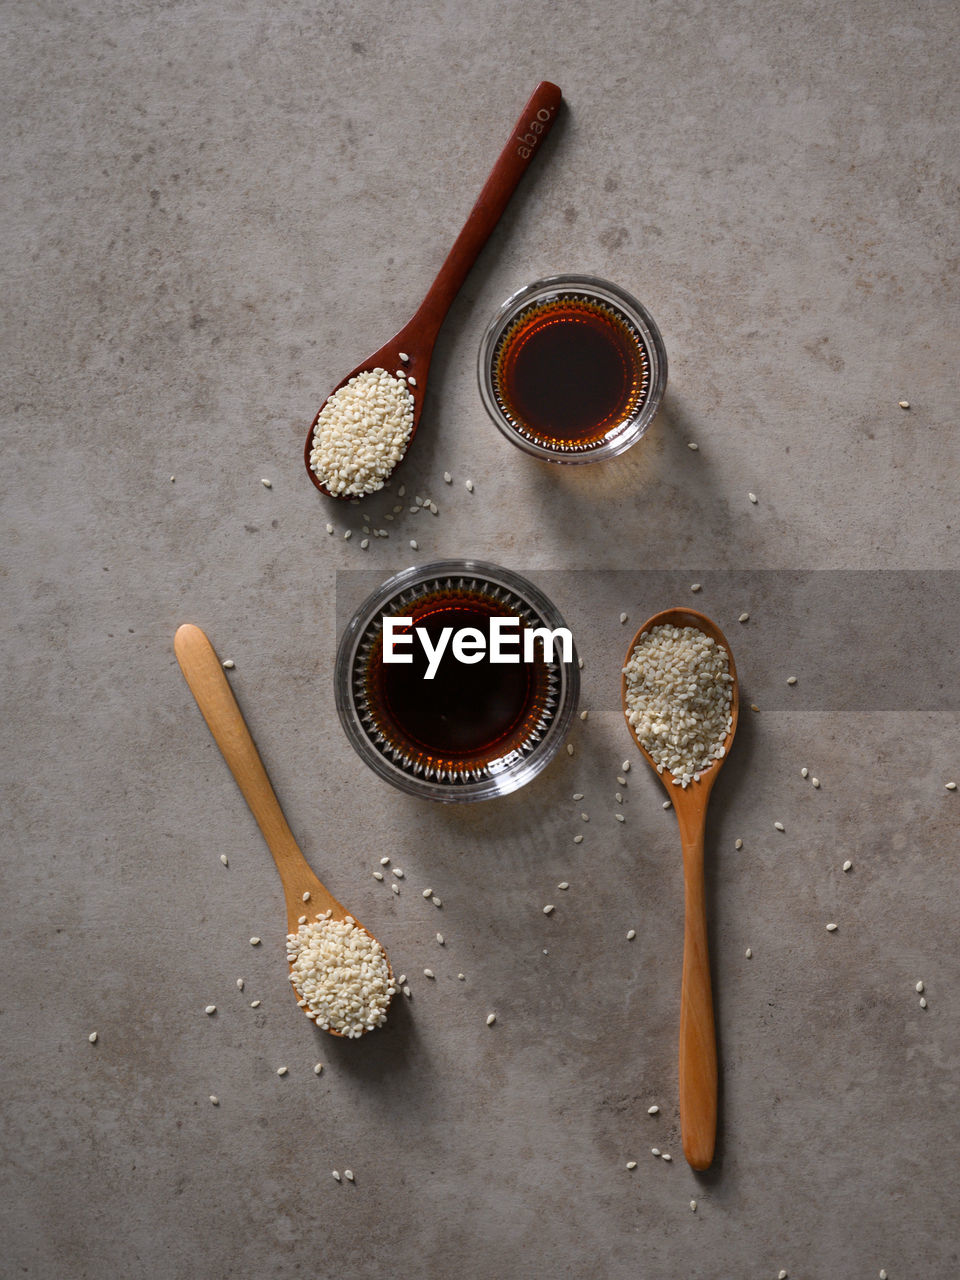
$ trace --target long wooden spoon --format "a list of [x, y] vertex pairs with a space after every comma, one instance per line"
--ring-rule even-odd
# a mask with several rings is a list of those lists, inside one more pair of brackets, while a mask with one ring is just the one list
[[[413, 426], [406, 447], [408, 451], [420, 421], [432, 353], [442, 322], [476, 259], [494, 229], [522, 177], [554, 123], [562, 98], [560, 88], [545, 80], [536, 87], [444, 263], [415, 315], [395, 336], [344, 377], [330, 393], [331, 397], [358, 373], [381, 367], [391, 374], [402, 369], [410, 380], [409, 389], [414, 399]], [[304, 460], [308, 476], [317, 489], [328, 496], [349, 499], [359, 496], [353, 493], [332, 494], [309, 465], [314, 431], [326, 399], [318, 410], [307, 435]], [[401, 352], [409, 358], [402, 362]]]
[[[659, 776], [676, 811], [683, 853], [685, 915], [679, 1046], [679, 1099], [683, 1150], [690, 1165], [698, 1171], [710, 1167], [715, 1147], [717, 1113], [717, 1055], [708, 948], [704, 864], [704, 838], [708, 800], [720, 769], [729, 752], [738, 722], [739, 690], [733, 654], [721, 630], [702, 613], [676, 607], [653, 616], [638, 630], [626, 654], [628, 662], [643, 633], [662, 625], [697, 628], [726, 650], [732, 679], [731, 727], [724, 741], [724, 755], [685, 788], [673, 784], [673, 776], [666, 768]], [[648, 764], [656, 771], [657, 765], [627, 720], [631, 735]], [[627, 684], [624, 674], [621, 691], [625, 716]]]
[[[359, 926], [359, 921], [328, 891], [309, 867], [289, 828], [253, 740], [212, 645], [203, 631], [194, 625], [184, 624], [177, 629], [174, 643], [177, 660], [211, 732], [258, 824], [275, 862], [283, 884], [286, 904], [288, 933], [296, 934], [302, 915], [314, 916], [330, 910], [332, 919], [342, 920], [349, 914]], [[330, 1034], [342, 1034], [330, 1027]]]

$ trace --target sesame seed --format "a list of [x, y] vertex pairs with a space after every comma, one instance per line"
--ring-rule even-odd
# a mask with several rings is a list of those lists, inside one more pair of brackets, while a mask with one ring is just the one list
[[233, 670], [235, 667], [235, 663], [232, 659], [227, 659], [222, 662], [223, 668], [227, 670]]
[[845, 860], [842, 866], [842, 872], [849, 872], [852, 868], [853, 863], [849, 860]]
[[660, 1109], [658, 1105], [654, 1104], [647, 1109], [647, 1114], [652, 1116], [659, 1114]]
[[626, 940], [631, 941], [636, 938], [636, 930], [632, 928], [627, 931], [626, 936]]
[[621, 776], [617, 776], [617, 782], [622, 786], [626, 786], [626, 778]]
[[425, 899], [431, 897], [434, 891], [430, 888], [427, 888], [422, 891], [422, 895]]
[[950, 791], [956, 791], [958, 784], [954, 781], [950, 781], [945, 784], [945, 788]]
[[214, 1106], [219, 1106], [219, 1098], [215, 1095], [209, 1095], [209, 1099], [210, 1103]]
[[270, 489], [272, 488], [272, 481], [267, 478], [262, 478], [261, 483], [265, 488]]
[[573, 841], [575, 844], [579, 844], [583, 842], [583, 834], [578, 834], [573, 837]]
[[625, 816], [619, 812], [614, 814], [616, 820], [622, 823], [626, 822], [625, 821]]
[[669, 799], [662, 802], [662, 809], [667, 810], [672, 808], [672, 803]]
[[920, 1007], [923, 1009], [927, 1009], [927, 1001], [925, 997], [921, 995], [919, 1002]]
[[739, 837], [735, 842], [735, 849], [739, 851], [743, 848], [743, 840]]
[[415, 377], [411, 375], [408, 375], [407, 380], [410, 386], [417, 386], [417, 381]]
[[310, 891], [305, 891], [302, 895], [302, 900], [307, 903], [311, 897]]
[[391, 889], [395, 895], [399, 895], [400, 891], [399, 885], [395, 883], [391, 883]]
[[690, 441], [687, 445], [688, 449], [692, 451], [699, 451], [699, 445], [695, 442]]
[[323, 1064], [319, 1062], [314, 1065], [314, 1073], [319, 1076], [323, 1070]]
[[573, 793], [572, 798], [575, 801], [581, 801], [584, 797], [584, 793]]
[[745, 957], [749, 959], [752, 958], [753, 953], [751, 947], [747, 947], [745, 951]]
[[408, 985], [404, 985], [402, 988], [403, 993], [406, 998], [412, 998], [412, 993], [410, 988]]
[[626, 623], [628, 615], [624, 611], [620, 615], [620, 623], [622, 624]]
[[374, 871], [372, 874], [373, 878], [379, 881], [383, 881], [384, 877], [383, 873], [379, 871]]
[[578, 656], [578, 668], [582, 670], [584, 667], [584, 661], [582, 657]]
[[902, 409], [907, 411], [910, 407], [910, 403], [907, 399], [902, 399], [898, 401], [898, 406]]
[[298, 924], [305, 924], [307, 921], [307, 915], [301, 915], [298, 919]]
[[797, 676], [789, 676], [786, 681], [787, 685], [792, 686], [797, 684]]
[[435, 979], [435, 975], [433, 971], [426, 967], [423, 971], [424, 976], [430, 979]]
[[786, 1270], [781, 1269], [778, 1273], [778, 1280], [788, 1280], [788, 1274]]
[[250, 938], [250, 945], [257, 946], [261, 944], [261, 938], [258, 936], [254, 936]]
[[782, 832], [785, 830], [784, 825], [778, 821], [773, 824], [775, 830]]
[[623, 798], [622, 793], [618, 792], [615, 795], [615, 799], [618, 804], [623, 804]]
[[805, 767], [803, 767], [800, 772], [803, 779], [807, 778], [809, 774], [809, 770]]
[[438, 932], [436, 935], [436, 940], [439, 945], [444, 945], [444, 938], [442, 934]]
[[[399, 485], [397, 492], [397, 497], [403, 498], [406, 492], [405, 485]], [[395, 510], [399, 510], [401, 508], [395, 508]]]
[[380, 866], [388, 866], [391, 860], [389, 856], [384, 856], [380, 858]]
[[821, 784], [817, 777], [813, 777], [810, 782], [815, 789], [819, 789]]
[[407, 364], [410, 358], [408, 354], [404, 352], [399, 352], [398, 357], [402, 363]]
[[693, 1198], [689, 1203], [691, 1211], [695, 1212], [697, 1208], [697, 1201]]
[[220, 854], [219, 860], [224, 867], [228, 866], [228, 857], [224, 854]]
[[95, 1044], [98, 1040], [98, 1031], [93, 1031], [87, 1036], [89, 1044]]
[[442, 903], [441, 899], [437, 895], [433, 895], [431, 899], [432, 902], [435, 907], [440, 908], [442, 907]]
[[332, 1176], [335, 1180], [339, 1182], [341, 1181], [341, 1176], [338, 1170], [332, 1170]]
[[832, 922], [826, 924], [826, 930], [829, 932], [835, 932], [838, 927], [836, 923]]
[[571, 742], [566, 745], [566, 751], [569, 756], [573, 756], [574, 752], [574, 746]]
[[328, 522], [326, 525], [326, 532], [329, 534], [333, 534], [334, 530], [333, 524]]
[[561, 890], [569, 890], [569, 882], [563, 881], [558, 883], [557, 888]]
[[879, 1280], [887, 1280], [887, 1273], [885, 1269], [881, 1269], [879, 1273]]
[[496, 1021], [496, 1014], [492, 1012], [487, 1015], [486, 1020], [486, 1026], [492, 1026]]
[[212, 1015], [216, 1013], [216, 1006], [212, 1004], [205, 1007], [205, 1013], [208, 1015]]
[[579, 717], [581, 721], [586, 721], [588, 718], [588, 710], [584, 710], [580, 712]]
[[474, 482], [469, 478], [465, 483], [465, 487], [467, 491], [472, 493], [474, 490]]
[[352, 1182], [355, 1180], [355, 1176], [352, 1170], [348, 1169], [344, 1169], [344, 1177], [348, 1180]]
[[285, 1066], [281, 1066], [276, 1069], [276, 1074], [281, 1077], [286, 1075], [288, 1072], [288, 1068]]
[[757, 504], [758, 500], [757, 495], [749, 491], [748, 496], [749, 501], [753, 504]]
[[623, 760], [621, 768], [623, 773], [630, 772], [631, 764], [630, 760]]
[[241, 991], [244, 989], [244, 982], [243, 978], [238, 978], [236, 981], [237, 988]]
[[458, 973], [457, 977], [459, 981], [465, 981], [465, 975], [462, 973]]
[[760, 709], [758, 705], [751, 703], [751, 710], [756, 713], [759, 713]]
[[395, 375], [398, 379], [402, 380], [406, 378], [405, 370], [399, 369], [401, 370], [396, 370]]
[[918, 994], [922, 994], [925, 990], [923, 981], [918, 981], [915, 985], [915, 989]]
[[672, 1161], [672, 1156], [668, 1153], [662, 1153], [662, 1159], [668, 1163]]
[[175, 483], [176, 476], [172, 475], [170, 477], [170, 481], [171, 483]]
[[452, 483], [452, 474], [446, 471], [443, 474], [443, 479], [445, 483], [450, 484]]
[[585, 812], [581, 812], [580, 817], [585, 822], [589, 822], [589, 815]]
[[261, 1006], [261, 999], [257, 999], [250, 1002], [250, 1007], [255, 1009]]
[[418, 542], [414, 539], [410, 539], [409, 546], [415, 551], [419, 549]]
[[361, 549], [366, 550], [369, 546], [369, 538], [365, 538], [361, 540], [360, 545]]
[[651, 1154], [656, 1157], [660, 1157], [661, 1153], [659, 1149], [655, 1147], [651, 1147]]
[[691, 592], [696, 593], [700, 592], [702, 589], [702, 584], [698, 583], [693, 583], [690, 587]]
[[627, 1162], [625, 1166], [627, 1170], [634, 1170], [637, 1166], [637, 1162], [632, 1160]]
[[544, 915], [550, 915], [555, 909], [554, 904], [546, 904], [542, 909]]
[[739, 615], [738, 621], [741, 623], [745, 623], [749, 621], [750, 616], [748, 612], [744, 612]]

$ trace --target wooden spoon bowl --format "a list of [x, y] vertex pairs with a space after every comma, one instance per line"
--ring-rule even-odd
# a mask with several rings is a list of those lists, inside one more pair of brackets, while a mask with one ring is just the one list
[[[331, 392], [328, 400], [357, 374], [381, 367], [394, 376], [400, 369], [415, 382], [409, 388], [414, 400], [412, 429], [405, 450], [410, 449], [420, 421], [433, 349], [442, 323], [475, 260], [492, 233], [520, 181], [554, 123], [562, 98], [561, 90], [554, 84], [543, 80], [532, 94], [453, 246], [415, 315], [395, 336], [344, 377]], [[310, 466], [314, 432], [326, 399], [318, 410], [308, 431], [303, 458], [310, 482], [325, 496], [349, 500], [366, 494], [330, 492]], [[400, 361], [401, 352], [409, 357], [407, 362]]]
[[[726, 650], [732, 682], [731, 725], [724, 740], [724, 755], [683, 788], [666, 768], [658, 774], [656, 762], [642, 744], [628, 719], [626, 724], [639, 750], [663, 784], [677, 817], [683, 855], [685, 919], [679, 1043], [679, 1093], [683, 1150], [691, 1167], [704, 1171], [712, 1161], [715, 1147], [717, 1106], [717, 1057], [708, 947], [704, 871], [704, 838], [708, 800], [718, 774], [728, 754], [738, 725], [739, 687], [734, 659], [726, 638], [714, 622], [701, 613], [683, 608], [673, 608], [654, 615], [636, 633], [627, 652], [625, 666], [644, 633], [663, 625], [697, 628]], [[627, 681], [624, 673], [621, 685], [622, 708], [627, 716]]]
[[[212, 645], [203, 631], [194, 625], [184, 624], [177, 630], [174, 643], [177, 660], [209, 728], [258, 824], [276, 864], [283, 886], [286, 905], [288, 934], [297, 934], [300, 917], [306, 915], [308, 920], [329, 911], [332, 919], [341, 921], [349, 915], [357, 926], [373, 937], [360, 923], [327, 889], [309, 867], [287, 823], [253, 740]], [[394, 984], [393, 972], [387, 959], [390, 986]], [[329, 1033], [338, 1037], [343, 1034], [331, 1027]]]

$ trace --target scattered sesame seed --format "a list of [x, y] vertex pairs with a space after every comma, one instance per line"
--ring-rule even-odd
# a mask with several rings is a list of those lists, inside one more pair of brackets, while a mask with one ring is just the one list
[[803, 779], [807, 779], [809, 775], [809, 771], [806, 767], [802, 767], [800, 772]]
[[735, 849], [739, 851], [743, 848], [743, 840], [739, 837], [735, 842]]
[[380, 866], [388, 866], [391, 860], [389, 856], [384, 856], [380, 858]]
[[302, 900], [307, 903], [311, 897], [310, 891], [305, 891], [302, 895]]
[[620, 615], [620, 623], [622, 624], [626, 623], [628, 615], [624, 611]]
[[647, 1114], [652, 1116], [659, 1114], [660, 1109], [658, 1105], [654, 1104], [648, 1108]]
[[298, 924], [305, 924], [307, 921], [307, 915], [301, 915], [298, 919]]
[[920, 1007], [923, 1009], [927, 1009], [927, 1001], [925, 997], [921, 995], [919, 1002]]
[[630, 772], [631, 764], [630, 760], [623, 760], [621, 768], [623, 773]]
[[469, 479], [465, 483], [465, 487], [467, 491], [472, 493], [474, 490], [474, 482]]
[[668, 1163], [672, 1161], [672, 1156], [668, 1153], [663, 1153], [661, 1158]]
[[585, 812], [581, 812], [580, 817], [585, 822], [589, 822], [589, 815]]
[[415, 539], [411, 539], [409, 543], [410, 547], [415, 551], [419, 549], [418, 543]]
[[573, 793], [572, 798], [575, 801], [581, 801], [584, 797], [584, 793]]
[[626, 778], [621, 776], [617, 776], [617, 782], [622, 786], [626, 786]]
[[281, 1066], [276, 1069], [276, 1074], [281, 1077], [286, 1075], [288, 1072], [288, 1068], [285, 1066]]
[[227, 670], [233, 670], [235, 667], [235, 663], [232, 659], [227, 659], [222, 662], [222, 666]]
[[402, 351], [398, 353], [398, 357], [401, 362], [405, 364], [409, 362], [410, 356], [406, 353]]
[[402, 988], [403, 993], [406, 998], [412, 998], [412, 993], [410, 988], [408, 985], [404, 985]]
[[775, 830], [782, 832], [785, 830], [784, 826], [781, 822], [777, 821], [773, 824]]
[[339, 1182], [341, 1181], [341, 1176], [338, 1170], [332, 1170], [332, 1177]]
[[438, 932], [436, 935], [436, 940], [439, 945], [444, 945], [444, 938], [442, 934]]
[[431, 897], [434, 891], [430, 888], [426, 888], [422, 891], [422, 895], [425, 899]]
[[852, 861], [847, 858], [842, 865], [842, 872], [849, 872], [852, 868]]
[[626, 822], [625, 821], [625, 816], [619, 812], [614, 814], [616, 820], [622, 823]]
[[399, 885], [395, 883], [391, 883], [391, 888], [394, 894], [399, 895], [400, 891]]
[[788, 1274], [786, 1270], [781, 1269], [778, 1273], [778, 1280], [788, 1280]]
[[319, 1062], [314, 1065], [314, 1073], [319, 1076], [323, 1070], [323, 1064]]
[[745, 957], [749, 959], [752, 958], [753, 953], [751, 947], [747, 947], [745, 951]]
[[793, 686], [797, 684], [797, 677], [795, 676], [788, 677], [786, 682], [788, 686]]
[[326, 525], [326, 532], [329, 534], [333, 534], [334, 530], [333, 524], [328, 522]]
[[244, 989], [244, 982], [243, 978], [238, 978], [236, 981], [237, 988], [241, 991]]
[[272, 481], [267, 478], [262, 478], [261, 483], [265, 488], [270, 489], [272, 488]]
[[749, 492], [748, 497], [749, 501], [753, 504], [758, 504], [758, 498], [756, 494]]
[[627, 1162], [625, 1166], [627, 1170], [634, 1170], [637, 1166], [637, 1162], [632, 1160]]
[[582, 670], [584, 667], [584, 661], [582, 657], [578, 656], [578, 668]]
[[898, 401], [898, 406], [902, 409], [907, 411], [910, 407], [910, 403], [907, 399], [902, 399]]
[[555, 909], [554, 904], [548, 904], [543, 907], [542, 912], [546, 915], [550, 915]]
[[698, 583], [693, 583], [690, 587], [691, 592], [696, 593], [700, 592], [702, 589], [702, 584]]
[[209, 1095], [209, 1099], [210, 1103], [214, 1106], [219, 1106], [219, 1098], [215, 1095]]
[[817, 777], [813, 777], [810, 782], [815, 789], [819, 789], [821, 784]]
[[98, 1031], [94, 1031], [89, 1034], [87, 1038], [89, 1043], [94, 1044], [98, 1041]]
[[360, 547], [364, 550], [368, 549], [369, 545], [369, 538], [363, 538], [360, 543]]
[[219, 860], [224, 867], [228, 866], [228, 857], [224, 854], [220, 854]]
[[689, 1203], [691, 1211], [696, 1212], [697, 1206], [697, 1201], [693, 1198]]
[[586, 721], [588, 718], [588, 710], [584, 710], [580, 712], [579, 717], [581, 721]]
[[417, 386], [417, 381], [415, 377], [411, 375], [408, 375], [407, 380], [410, 386]]
[[434, 979], [435, 975], [433, 971], [426, 967], [423, 971], [424, 976], [430, 979]]
[[923, 981], [918, 981], [915, 985], [915, 989], [918, 994], [922, 994], [925, 988]]
[[557, 888], [561, 890], [569, 890], [569, 882], [563, 881], [558, 883]]
[[756, 713], [759, 713], [760, 709], [758, 705], [751, 703], [751, 710]]
[[672, 803], [669, 799], [662, 802], [662, 809], [667, 810], [672, 808]]
[[583, 842], [583, 834], [578, 834], [573, 837], [573, 841], [575, 844], [579, 844]]
[[[399, 485], [397, 492], [397, 497], [403, 498], [406, 492], [405, 485]], [[395, 508], [396, 511], [399, 508]]]
[[372, 874], [373, 878], [379, 881], [383, 881], [384, 877], [383, 873], [379, 871], [374, 871]]
[[346, 541], [351, 539], [352, 535], [352, 530], [348, 529], [344, 532], [343, 539]]
[[431, 899], [432, 902], [435, 907], [440, 908], [442, 907], [442, 901], [437, 895], [433, 895]]
[[492, 1026], [496, 1021], [496, 1014], [492, 1012], [487, 1015], [486, 1020], [486, 1026]]
[[634, 940], [636, 936], [636, 930], [631, 928], [627, 931], [626, 936], [626, 940], [630, 941]]
[[170, 481], [171, 483], [175, 483], [176, 476], [172, 475], [170, 477]]
[[344, 1177], [351, 1182], [355, 1181], [355, 1176], [352, 1170], [348, 1169], [344, 1169]]
[[452, 483], [452, 474], [446, 471], [443, 474], [443, 479], [445, 483], [450, 484]]
[[659, 1149], [655, 1147], [651, 1147], [651, 1154], [656, 1157], [660, 1157], [661, 1153]]
[[958, 784], [954, 781], [950, 781], [945, 784], [945, 788], [950, 791], [956, 791]]
[[835, 932], [839, 926], [835, 923], [831, 922], [826, 924], [826, 930], [829, 932]]
[[574, 752], [574, 746], [571, 742], [566, 745], [566, 751], [569, 756], [573, 756]]
[[881, 1269], [879, 1273], [879, 1280], [887, 1280], [887, 1273], [885, 1269]]
[[618, 804], [623, 804], [623, 798], [622, 793], [616, 791], [615, 795], [615, 799]]
[[399, 879], [404, 878], [404, 872], [400, 867], [396, 867], [392, 869], [392, 874]]
[[690, 441], [692, 442], [688, 442], [687, 447], [692, 451], [698, 451], [699, 447], [698, 443]]
[[205, 1013], [208, 1015], [212, 1015], [216, 1013], [216, 1006], [212, 1004], [205, 1007]]
[[750, 616], [748, 612], [744, 612], [739, 615], [738, 621], [741, 623], [745, 623], [749, 621]]
[[255, 1009], [261, 1006], [261, 999], [257, 999], [250, 1002], [250, 1007]]

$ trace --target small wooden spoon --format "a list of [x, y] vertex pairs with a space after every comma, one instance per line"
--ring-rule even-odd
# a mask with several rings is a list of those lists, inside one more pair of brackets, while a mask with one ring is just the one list
[[[177, 660], [209, 728], [259, 826], [277, 866], [283, 885], [286, 903], [288, 933], [297, 934], [300, 916], [312, 917], [330, 910], [332, 919], [343, 920], [349, 913], [358, 926], [360, 922], [335, 899], [310, 869], [289, 828], [259, 755], [213, 647], [204, 632], [194, 625], [184, 624], [177, 629], [174, 643]], [[330, 1028], [330, 1033], [339, 1036], [340, 1032]]]
[[[666, 769], [659, 776], [674, 807], [679, 825], [683, 857], [685, 911], [679, 1047], [679, 1098], [683, 1150], [691, 1167], [704, 1171], [712, 1162], [715, 1147], [717, 1108], [717, 1057], [708, 947], [704, 871], [704, 838], [708, 798], [732, 743], [738, 722], [739, 692], [736, 669], [730, 647], [720, 629], [702, 613], [676, 607], [653, 616], [638, 630], [627, 652], [625, 666], [644, 632], [661, 625], [697, 628], [726, 650], [732, 682], [731, 727], [724, 741], [725, 754], [686, 788], [673, 784], [673, 775]], [[627, 721], [632, 737], [649, 765], [656, 771], [658, 767]], [[624, 674], [621, 689], [625, 716], [627, 684]]]
[[[414, 380], [409, 390], [414, 398], [413, 425], [407, 445], [408, 451], [420, 421], [432, 352], [442, 323], [475, 260], [492, 233], [522, 177], [554, 123], [562, 98], [561, 89], [545, 80], [536, 87], [444, 263], [415, 315], [395, 336], [344, 377], [330, 393], [331, 397], [359, 373], [380, 367], [392, 374], [401, 369]], [[328, 496], [349, 499], [364, 495], [331, 493], [310, 466], [313, 435], [324, 401], [310, 426], [303, 455], [308, 476], [317, 489]], [[401, 352], [410, 357], [406, 363], [401, 361]]]

